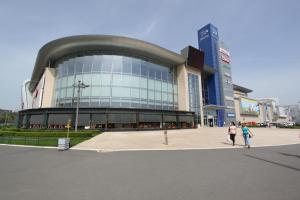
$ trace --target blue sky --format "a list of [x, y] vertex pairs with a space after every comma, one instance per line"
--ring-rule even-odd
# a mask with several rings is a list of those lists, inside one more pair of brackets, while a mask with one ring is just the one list
[[300, 78], [300, 1], [294, 0], [279, 0], [275, 1], [263, 0], [254, 0], [250, 1], [236, 0], [219, 1], [209, 0], [109, 0], [62, 1], [52, 0], [50, 1], [34, 0], [19, 1], [13, 0], [0, 0], [0, 71], [2, 83], [0, 87], [1, 92], [0, 101], [0, 108], [20, 109], [20, 95], [21, 85], [25, 79], [30, 78], [38, 51], [46, 42], [65, 36], [83, 34], [105, 34], [126, 36], [145, 40], [177, 52], [188, 45], [197, 46], [197, 30], [210, 22], [219, 28], [219, 37], [230, 47], [232, 65], [233, 81], [238, 84], [255, 90], [250, 96], [256, 98], [278, 97], [281, 104], [294, 104], [300, 101], [300, 90], [299, 86]]

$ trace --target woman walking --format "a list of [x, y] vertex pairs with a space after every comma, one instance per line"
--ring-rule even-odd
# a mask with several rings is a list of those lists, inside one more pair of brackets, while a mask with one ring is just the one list
[[241, 127], [242, 131], [242, 134], [245, 142], [245, 146], [249, 148], [250, 148], [250, 138], [254, 136], [252, 132], [250, 131], [248, 127], [243, 124], [242, 125], [242, 129]]
[[236, 126], [234, 122], [231, 122], [231, 125], [229, 127], [228, 132], [230, 135], [230, 139], [231, 139], [233, 143], [233, 147], [235, 145], [235, 141], [236, 131]]

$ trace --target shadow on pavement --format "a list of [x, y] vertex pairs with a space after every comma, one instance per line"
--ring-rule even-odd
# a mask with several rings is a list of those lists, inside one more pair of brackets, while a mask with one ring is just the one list
[[[232, 146], [232, 143], [224, 142], [220, 142], [223, 144]], [[243, 146], [244, 147], [246, 145], [236, 144], [234, 145], [237, 146]]]
[[291, 169], [293, 170], [300, 171], [300, 169], [298, 168], [297, 168], [283, 164], [276, 162], [268, 160], [254, 156], [248, 154], [244, 154], [245, 156], [256, 159], [262, 161], [270, 163], [276, 165]]
[[286, 156], [295, 157], [300, 159], [300, 155], [297, 155], [284, 153], [279, 152], [279, 154]]

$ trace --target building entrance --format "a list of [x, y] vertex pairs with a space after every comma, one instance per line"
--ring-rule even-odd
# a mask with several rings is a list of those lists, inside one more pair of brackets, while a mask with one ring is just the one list
[[208, 120], [208, 125], [209, 127], [213, 127], [214, 126], [214, 122], [213, 118], [209, 119]]

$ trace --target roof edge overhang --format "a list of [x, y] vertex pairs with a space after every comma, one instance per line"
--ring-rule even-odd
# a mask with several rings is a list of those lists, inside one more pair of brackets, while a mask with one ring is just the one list
[[233, 83], [233, 88], [234, 90], [246, 93], [250, 93], [254, 91], [252, 90], [238, 85], [234, 84]]
[[75, 36], [71, 36], [58, 39], [52, 41], [46, 44], [39, 50], [32, 75], [31, 77], [30, 90], [32, 92], [36, 86], [46, 67], [49, 66], [49, 63], [55, 63], [59, 59], [65, 56], [78, 53], [97, 51], [120, 53], [121, 55], [124, 54], [142, 57], [162, 63], [166, 65], [176, 66], [185, 63], [185, 58], [181, 55], [161, 47], [157, 45], [140, 40], [126, 37], [107, 35], [79, 35]]

